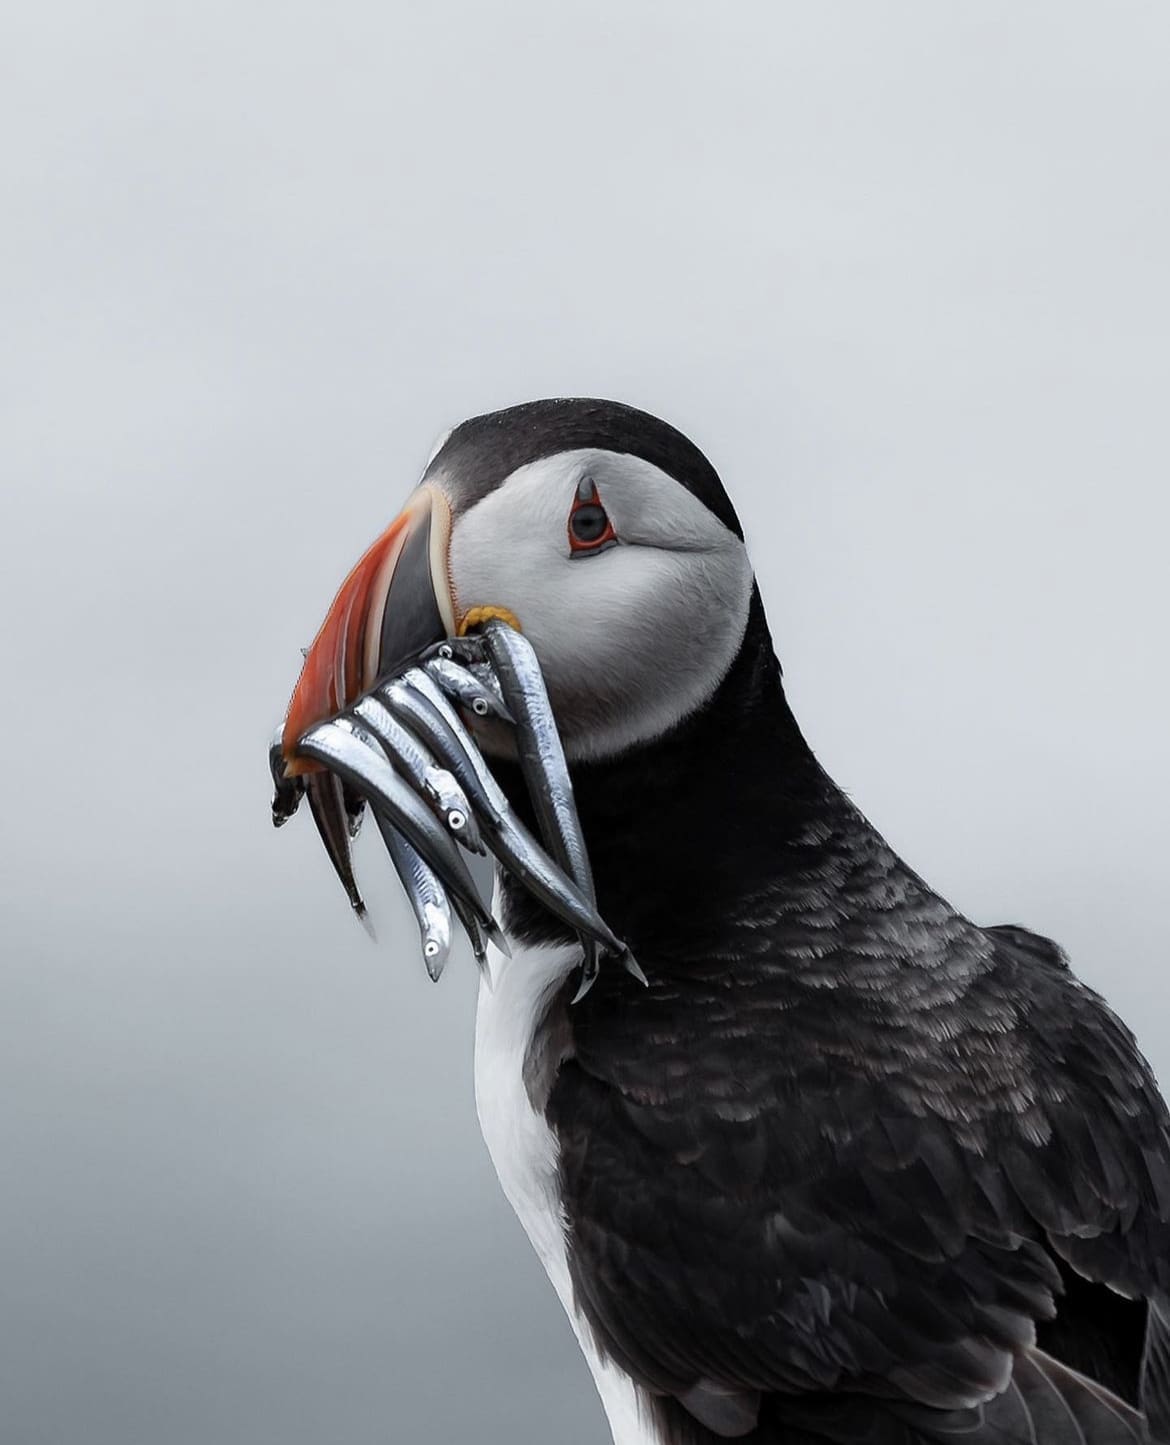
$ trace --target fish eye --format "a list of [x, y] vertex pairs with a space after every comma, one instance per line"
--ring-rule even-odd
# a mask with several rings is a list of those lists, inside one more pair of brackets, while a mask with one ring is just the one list
[[568, 528], [571, 556], [594, 553], [616, 543], [617, 537], [608, 514], [601, 502], [594, 483], [586, 479], [580, 485], [569, 517]]

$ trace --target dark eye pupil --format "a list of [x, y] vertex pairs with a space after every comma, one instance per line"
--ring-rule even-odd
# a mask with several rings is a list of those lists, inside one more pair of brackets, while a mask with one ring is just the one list
[[587, 544], [597, 541], [604, 533], [608, 524], [607, 514], [601, 506], [596, 504], [587, 504], [577, 508], [572, 515], [570, 524], [572, 532], [578, 541]]

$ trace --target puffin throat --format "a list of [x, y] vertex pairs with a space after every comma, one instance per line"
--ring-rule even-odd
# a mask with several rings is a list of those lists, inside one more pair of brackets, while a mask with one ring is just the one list
[[[788, 706], [758, 590], [753, 592], [745, 635], [732, 667], [707, 703], [663, 736], [604, 760], [569, 762], [577, 806], [594, 871], [599, 907], [638, 955], [638, 937], [661, 944], [676, 937], [694, 944], [696, 927], [740, 903], [762, 856], [773, 858], [807, 833], [809, 822], [831, 810], [839, 794], [814, 758]], [[514, 890], [505, 885], [505, 918], [508, 930], [534, 942], [569, 941], [553, 920]], [[497, 765], [501, 782], [517, 810], [530, 817], [519, 769], [503, 761]]]

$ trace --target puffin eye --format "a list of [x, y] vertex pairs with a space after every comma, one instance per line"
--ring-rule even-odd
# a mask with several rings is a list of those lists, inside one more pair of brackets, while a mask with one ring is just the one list
[[568, 530], [571, 556], [587, 555], [602, 550], [618, 541], [611, 521], [599, 498], [595, 484], [586, 478], [578, 487], [568, 523]]
[[592, 504], [578, 508], [572, 516], [570, 524], [573, 536], [579, 542], [584, 545], [593, 545], [601, 538], [609, 524], [608, 516], [600, 505]]

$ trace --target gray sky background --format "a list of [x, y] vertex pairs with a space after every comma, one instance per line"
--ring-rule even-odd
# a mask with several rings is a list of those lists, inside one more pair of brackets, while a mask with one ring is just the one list
[[827, 766], [919, 870], [979, 921], [1019, 920], [1057, 937], [1134, 1026], [1163, 1078], [1170, 1079], [1170, 997], [1165, 986], [1169, 308], [1170, 9], [1153, 4], [653, 3], [49, 4], [6, 5], [0, 47], [0, 477], [0, 736], [6, 762], [0, 822], [0, 1438], [15, 1445], [601, 1444], [604, 1423], [568, 1328], [495, 1184], [474, 1120], [471, 1083], [472, 965], [462, 956], [433, 990], [372, 837], [358, 857], [381, 931], [375, 948], [351, 920], [305, 818], [272, 834], [264, 747], [340, 576], [399, 506], [438, 431], [469, 414], [542, 394], [614, 395], [670, 417], [708, 450], [743, 515], [797, 713]]

